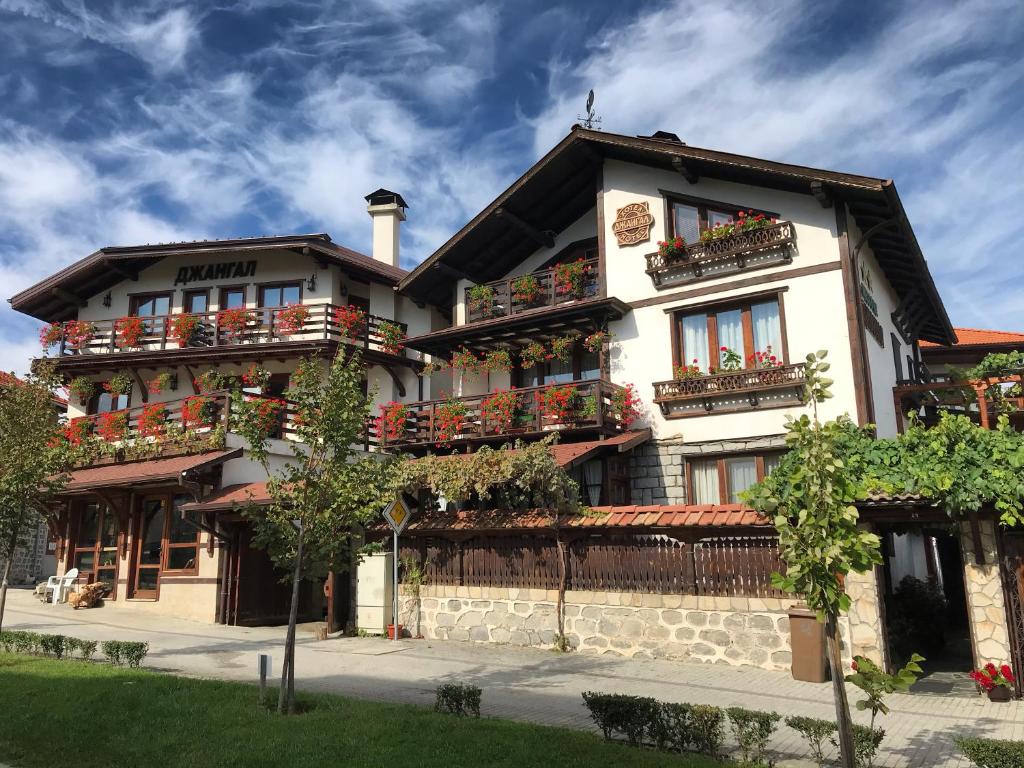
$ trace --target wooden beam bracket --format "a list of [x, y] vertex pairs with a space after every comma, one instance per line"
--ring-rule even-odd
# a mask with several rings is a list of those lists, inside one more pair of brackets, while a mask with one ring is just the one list
[[827, 187], [820, 181], [812, 181], [810, 185], [811, 194], [815, 197], [819, 204], [823, 208], [831, 208], [833, 204], [833, 199]]
[[696, 184], [699, 180], [699, 175], [680, 157], [674, 157], [671, 162], [673, 169], [682, 176], [690, 184]]
[[519, 229], [531, 239], [540, 245], [547, 248], [553, 248], [555, 244], [555, 233], [550, 230], [540, 230], [505, 208], [500, 207], [494, 211], [496, 216], [508, 222]]

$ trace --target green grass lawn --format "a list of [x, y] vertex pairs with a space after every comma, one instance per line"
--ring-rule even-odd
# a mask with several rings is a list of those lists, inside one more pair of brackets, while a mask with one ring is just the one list
[[[589, 733], [490, 719], [461, 719], [413, 706], [375, 703], [328, 695], [302, 695], [299, 700], [312, 708], [304, 714], [286, 718], [258, 707], [253, 685], [191, 679], [72, 660], [56, 660], [0, 653], [0, 761], [19, 766], [98, 768], [146, 766], [348, 766], [450, 768], [485, 766], [631, 767], [702, 768], [717, 764], [702, 757], [672, 755], [607, 743]], [[483, 702], [495, 694], [484, 690]]]

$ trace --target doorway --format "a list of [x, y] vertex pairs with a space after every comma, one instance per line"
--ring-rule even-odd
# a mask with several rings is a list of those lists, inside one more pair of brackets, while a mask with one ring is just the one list
[[885, 618], [889, 664], [892, 670], [902, 667], [913, 653], [918, 653], [927, 659], [922, 665], [926, 672], [911, 689], [911, 693], [976, 696], [976, 686], [967, 676], [973, 667], [973, 657], [964, 581], [964, 571], [959, 538], [955, 529], [947, 525], [915, 525], [891, 525], [882, 532], [884, 558]]

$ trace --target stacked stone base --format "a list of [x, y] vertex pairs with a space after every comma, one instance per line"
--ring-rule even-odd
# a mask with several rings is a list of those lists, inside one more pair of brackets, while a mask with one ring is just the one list
[[[710, 597], [602, 592], [571, 592], [566, 592], [565, 633], [569, 646], [581, 652], [645, 659], [662, 658], [756, 666], [764, 669], [789, 670], [792, 659], [787, 611], [793, 600], [773, 598]], [[410, 631], [430, 639], [487, 642], [523, 646], [552, 647], [558, 635], [556, 590], [441, 586], [423, 586], [419, 599], [404, 594], [401, 621]], [[843, 634], [848, 637], [848, 628], [844, 619]]]

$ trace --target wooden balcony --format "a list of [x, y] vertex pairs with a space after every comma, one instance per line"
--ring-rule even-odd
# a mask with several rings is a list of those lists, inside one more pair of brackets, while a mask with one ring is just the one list
[[513, 284], [516, 280], [530, 275], [524, 275], [482, 284], [493, 292], [490, 301], [472, 302], [470, 296], [471, 288], [467, 288], [465, 293], [466, 315], [466, 323], [474, 323], [518, 314], [526, 312], [599, 297], [599, 264], [597, 259], [590, 259], [584, 262], [586, 273], [578, 290], [574, 292], [570, 287], [558, 285], [556, 278], [556, 268], [552, 268], [530, 273], [536, 280], [539, 291], [535, 299], [528, 301], [514, 297]]
[[789, 263], [796, 252], [796, 230], [791, 222], [783, 221], [771, 225], [734, 234], [721, 238], [684, 245], [680, 253], [670, 256], [663, 256], [659, 251], [645, 255], [647, 265], [646, 270], [657, 287], [664, 288], [695, 282], [753, 268], [770, 266], [780, 263]]
[[[255, 353], [266, 354], [269, 346], [283, 354], [304, 354], [326, 346], [346, 344], [363, 349], [365, 357], [393, 361], [405, 358], [404, 344], [407, 333], [406, 324], [369, 314], [357, 328], [348, 329], [340, 325], [336, 314], [340, 307], [329, 304], [307, 304], [308, 314], [298, 327], [282, 326], [281, 316], [287, 307], [245, 309], [242, 323], [228, 323], [225, 314], [234, 310], [187, 315], [182, 313], [143, 318], [143, 332], [136, 344], [128, 345], [118, 330], [119, 318], [91, 321], [88, 330], [78, 342], [72, 336], [82, 321], [69, 321], [60, 325], [60, 337], [53, 346], [54, 354], [64, 369], [80, 369], [109, 366], [116, 357], [124, 362], [168, 364], [172, 355], [176, 361], [215, 359], [219, 361], [250, 358]], [[197, 318], [194, 330], [184, 339], [177, 338], [175, 322], [184, 317]], [[392, 331], [386, 324], [391, 324], [397, 331], [388, 336], [381, 331]]]
[[[369, 442], [387, 450], [462, 446], [544, 436], [554, 431], [565, 433], [618, 434], [623, 428], [613, 406], [612, 397], [622, 387], [603, 380], [587, 380], [558, 385], [527, 387], [513, 390], [518, 397], [518, 409], [510, 425], [492, 423], [483, 413], [483, 402], [494, 393], [452, 398], [465, 405], [466, 411], [457, 432], [448, 439], [442, 432], [440, 415], [443, 407], [449, 400], [440, 399], [406, 404], [407, 414], [402, 435], [390, 439], [380, 432], [377, 422], [372, 423]], [[569, 418], [562, 420], [545, 414], [538, 402], [537, 394], [553, 387], [571, 386], [575, 388], [580, 408]]]
[[803, 402], [804, 365], [800, 363], [770, 368], [757, 368], [654, 383], [654, 402], [658, 404], [666, 418], [679, 418], [760, 408], [783, 407]]

